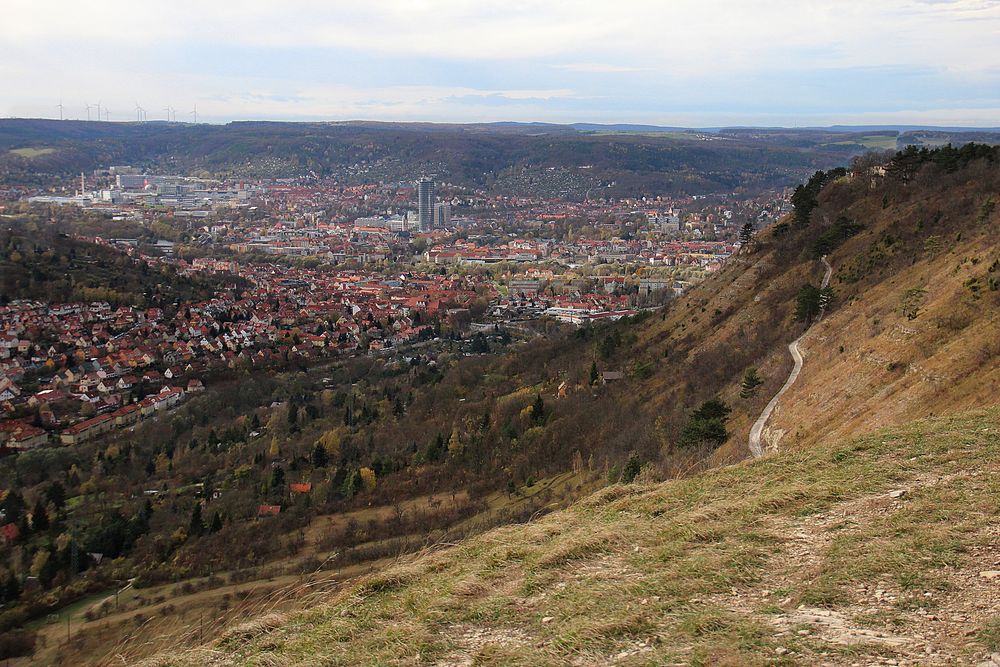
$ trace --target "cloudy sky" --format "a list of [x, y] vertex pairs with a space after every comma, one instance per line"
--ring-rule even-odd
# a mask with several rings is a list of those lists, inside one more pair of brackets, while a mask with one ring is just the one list
[[896, 123], [1000, 126], [1000, 0], [538, 0], [348, 0], [141, 0], [4, 0], [0, 20], [0, 116], [58, 117], [61, 98], [66, 118], [86, 118], [87, 103], [109, 110], [111, 120], [134, 120], [136, 102], [146, 108], [149, 120], [165, 118], [168, 104], [177, 110], [177, 120], [190, 120], [196, 104], [200, 121], [222, 122], [234, 119], [618, 122], [695, 126], [734, 124], [797, 125], [845, 123]]

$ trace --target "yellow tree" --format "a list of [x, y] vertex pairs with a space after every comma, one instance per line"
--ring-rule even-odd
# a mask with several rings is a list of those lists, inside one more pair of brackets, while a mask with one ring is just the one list
[[335, 461], [339, 458], [341, 443], [341, 433], [339, 429], [335, 429], [327, 431], [318, 439], [317, 443], [323, 447], [331, 461]]
[[451, 436], [448, 442], [448, 451], [450, 456], [458, 456], [463, 451], [463, 446], [458, 429], [453, 429]]
[[30, 571], [33, 576], [38, 577], [47, 563], [50, 555], [48, 550], [44, 549], [40, 549], [35, 555], [30, 566]]
[[288, 405], [283, 405], [272, 410], [271, 416], [267, 423], [267, 430], [272, 433], [283, 433], [287, 431], [288, 425]]
[[359, 473], [364, 491], [369, 492], [374, 490], [376, 486], [376, 475], [374, 471], [366, 466], [360, 469]]

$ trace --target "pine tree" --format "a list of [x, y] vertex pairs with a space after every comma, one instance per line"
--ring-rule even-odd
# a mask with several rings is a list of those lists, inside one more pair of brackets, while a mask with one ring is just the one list
[[632, 483], [641, 471], [641, 462], [637, 456], [633, 453], [629, 458], [621, 473], [620, 482], [624, 484]]
[[13, 574], [9, 574], [0, 592], [0, 600], [7, 602], [12, 602], [16, 600], [20, 597], [21, 591], [17, 579]]
[[49, 518], [44, 501], [40, 498], [35, 504], [32, 514], [32, 529], [37, 532], [46, 530], [49, 526]]
[[748, 246], [752, 240], [754, 235], [754, 228], [752, 223], [748, 222], [740, 229], [738, 237], [742, 246]]
[[540, 423], [544, 422], [546, 415], [546, 411], [544, 402], [540, 394], [536, 394], [536, 399], [532, 407], [532, 414], [531, 412], [532, 420], [536, 423]]
[[358, 471], [359, 470], [353, 470], [345, 477], [342, 489], [342, 494], [349, 499], [356, 495], [362, 489], [362, 479]]
[[725, 425], [731, 410], [724, 402], [716, 398], [704, 402], [690, 415], [686, 424], [682, 429], [678, 442], [679, 446], [687, 448], [699, 447], [703, 445], [720, 446], [728, 437]]
[[595, 361], [593, 361], [591, 366], [590, 373], [590, 385], [593, 386], [599, 383], [600, 375]]
[[756, 367], [750, 367], [745, 373], [741, 385], [741, 390], [740, 394], [741, 398], [748, 399], [755, 395], [757, 389], [765, 382], [759, 377]]
[[826, 287], [820, 290], [818, 303], [821, 310], [825, 310], [832, 304], [834, 297], [834, 293], [832, 287]]
[[217, 510], [213, 515], [209, 529], [211, 533], [215, 533], [222, 529], [223, 525], [222, 517]]
[[285, 485], [285, 476], [284, 471], [281, 466], [274, 466], [270, 482], [270, 487], [272, 490], [279, 489]]
[[59, 481], [55, 481], [48, 489], [46, 492], [46, 497], [58, 510], [65, 506], [66, 496], [65, 488]]
[[313, 466], [317, 468], [323, 468], [327, 466], [329, 461], [327, 451], [320, 442], [317, 442], [314, 447], [311, 458]]
[[433, 462], [439, 461], [443, 458], [445, 451], [445, 442], [442, 434], [438, 433], [436, 437], [428, 447], [426, 457], [428, 461]]
[[203, 520], [201, 503], [196, 503], [193, 509], [189, 525], [188, 534], [190, 536], [200, 536], [203, 532], [205, 527]]
[[796, 320], [811, 323], [820, 311], [821, 305], [821, 290], [809, 283], [801, 287], [796, 298], [796, 305], [795, 314]]

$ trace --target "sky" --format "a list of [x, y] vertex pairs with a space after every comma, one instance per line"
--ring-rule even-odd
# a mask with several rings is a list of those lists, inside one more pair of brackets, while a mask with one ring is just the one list
[[0, 33], [0, 116], [60, 118], [80, 118], [97, 118], [97, 103], [110, 121], [136, 120], [140, 104], [148, 120], [166, 120], [168, 105], [180, 121], [217, 122], [236, 120], [367, 120], [457, 122], [513, 121], [631, 123], [701, 127], [752, 125], [906, 124], [1000, 126], [1000, 0], [544, 0], [540, 1], [402, 0], [170, 0], [3, 0]]

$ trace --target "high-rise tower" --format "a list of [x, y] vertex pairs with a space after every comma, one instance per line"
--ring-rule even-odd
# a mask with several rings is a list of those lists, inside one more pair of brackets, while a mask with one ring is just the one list
[[434, 181], [425, 177], [418, 180], [418, 205], [419, 225], [420, 231], [428, 231], [433, 227], [434, 187]]
[[450, 226], [451, 214], [451, 209], [450, 204], [443, 202], [434, 204], [433, 224], [435, 228], [444, 228]]

